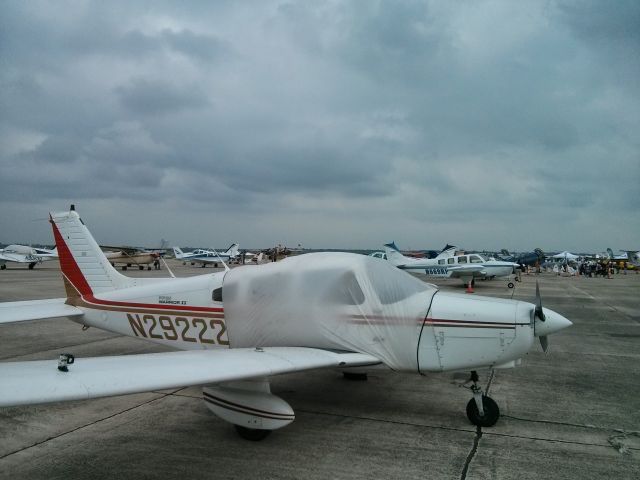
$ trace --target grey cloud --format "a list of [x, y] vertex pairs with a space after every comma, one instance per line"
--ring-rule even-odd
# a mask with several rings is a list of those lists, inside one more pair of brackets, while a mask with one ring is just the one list
[[144, 114], [164, 114], [194, 108], [202, 108], [208, 106], [209, 102], [206, 94], [198, 88], [186, 86], [181, 87], [158, 80], [135, 79], [127, 85], [117, 87], [115, 91], [123, 105], [134, 112]]
[[[169, 2], [115, 3], [88, 2], [72, 10], [69, 4], [6, 2], [0, 20], [0, 54], [4, 62], [0, 74], [0, 135], [15, 135], [10, 150], [0, 152], [0, 165], [5, 181], [0, 197], [5, 207], [23, 200], [35, 209], [71, 199], [111, 221], [110, 208], [125, 206], [146, 219], [159, 203], [167, 224], [178, 223], [189, 244], [199, 244], [196, 235], [217, 235], [221, 223], [249, 239], [267, 242], [288, 236], [311, 246], [343, 246], [346, 239], [372, 248], [396, 231], [417, 248], [452, 241], [477, 242], [479, 247], [506, 239], [521, 240], [522, 248], [551, 247], [553, 226], [563, 224], [567, 242], [597, 244], [586, 218], [630, 237], [637, 236], [638, 126], [638, 11], [636, 3], [564, 2], [348, 2], [314, 3], [299, 1], [195, 3], [188, 9]], [[516, 235], [541, 222], [549, 226], [523, 238]], [[147, 228], [130, 222], [127, 231]]]

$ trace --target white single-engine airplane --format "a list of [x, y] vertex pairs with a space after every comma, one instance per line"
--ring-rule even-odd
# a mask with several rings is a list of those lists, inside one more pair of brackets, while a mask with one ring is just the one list
[[[496, 260], [487, 260], [478, 254], [454, 255], [456, 247], [445, 248], [435, 259], [421, 259], [406, 257], [401, 253], [393, 241], [392, 243], [384, 245], [387, 260], [400, 269], [433, 277], [460, 278], [465, 285], [470, 285], [477, 278], [484, 279], [498, 277], [508, 277], [514, 274], [514, 270], [519, 267], [518, 263]], [[514, 288], [513, 282], [509, 281], [507, 287]]]
[[385, 262], [361, 255], [344, 253], [311, 253], [260, 266], [250, 266], [187, 278], [132, 278], [123, 276], [112, 267], [73, 207], [70, 211], [50, 214], [68, 298], [0, 303], [0, 324], [64, 316], [78, 323], [174, 347], [184, 351], [77, 359], [70, 353], [62, 353], [58, 360], [0, 363], [0, 407], [102, 397], [203, 384], [203, 399], [214, 414], [235, 425], [242, 437], [257, 440], [292, 422], [296, 416], [290, 405], [270, 392], [269, 376], [318, 368], [346, 369], [383, 363], [394, 370], [420, 374], [465, 369], [472, 370], [472, 397], [467, 406], [467, 416], [475, 425], [492, 426], [499, 418], [499, 407], [477, 384], [476, 368], [514, 366], [531, 348], [537, 336], [546, 351], [547, 336], [572, 324], [558, 313], [542, 307], [539, 293], [536, 304], [442, 292]]
[[5, 270], [7, 262], [27, 264], [29, 269], [33, 269], [35, 265], [44, 261], [56, 259], [58, 258], [57, 249], [55, 248], [51, 250], [43, 248], [37, 248], [24, 245], [15, 245], [9, 245], [3, 249], [0, 249], [0, 269]]
[[181, 250], [180, 247], [173, 247], [174, 255], [176, 259], [183, 261], [183, 265], [189, 262], [193, 265], [196, 263], [200, 263], [203, 268], [208, 264], [214, 264], [214, 267], [217, 267], [219, 263], [227, 262], [236, 259], [239, 254], [239, 244], [235, 243], [223, 252], [217, 252], [213, 250], [198, 249], [191, 252], [186, 253]]

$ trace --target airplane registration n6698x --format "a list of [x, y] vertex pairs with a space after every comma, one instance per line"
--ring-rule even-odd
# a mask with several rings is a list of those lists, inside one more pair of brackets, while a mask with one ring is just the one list
[[0, 324], [65, 316], [77, 323], [174, 347], [175, 352], [75, 359], [72, 353], [62, 353], [57, 360], [0, 363], [0, 407], [84, 399], [188, 386], [203, 386], [203, 400], [212, 412], [235, 426], [242, 437], [256, 441], [295, 420], [295, 413], [289, 404], [270, 392], [270, 376], [319, 368], [347, 369], [383, 363], [392, 370], [420, 374], [469, 369], [471, 397], [465, 410], [471, 423], [491, 427], [499, 418], [499, 407], [478, 386], [476, 368], [511, 367], [532, 348], [536, 336], [547, 349], [547, 336], [571, 325], [568, 319], [542, 306], [538, 291], [536, 303], [445, 293], [384, 261], [362, 255], [343, 253], [313, 253], [259, 266], [248, 266], [187, 278], [129, 278], [114, 270], [72, 205], [70, 211], [50, 214], [67, 298], [0, 303]]

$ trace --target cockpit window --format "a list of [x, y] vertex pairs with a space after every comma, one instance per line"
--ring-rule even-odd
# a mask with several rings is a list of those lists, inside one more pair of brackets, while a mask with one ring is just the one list
[[481, 256], [477, 255], [470, 255], [470, 263], [482, 263], [484, 262]]
[[365, 301], [365, 296], [353, 272], [348, 271], [343, 274], [334, 282], [328, 291], [325, 299], [331, 303], [342, 305], [360, 305]]

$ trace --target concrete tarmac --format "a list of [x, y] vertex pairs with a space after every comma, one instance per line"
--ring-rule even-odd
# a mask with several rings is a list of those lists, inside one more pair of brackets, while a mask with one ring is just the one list
[[[467, 373], [434, 374], [427, 377], [394, 373], [382, 368], [371, 371], [367, 381], [347, 381], [336, 371], [320, 370], [272, 378], [272, 391], [290, 403], [296, 412], [296, 422], [255, 443], [239, 438], [232, 426], [212, 415], [203, 403], [199, 388], [192, 388], [58, 404], [0, 409], [0, 478], [40, 479], [241, 478], [316, 479], [426, 478], [433, 479], [561, 479], [640, 478], [640, 275], [632, 273], [611, 279], [562, 277], [553, 274], [525, 275], [512, 291], [503, 280], [477, 281], [475, 294], [532, 301], [535, 296], [535, 281], [539, 281], [544, 306], [554, 309], [574, 322], [574, 326], [550, 337], [550, 351], [545, 356], [537, 344], [516, 369], [480, 372], [483, 386], [499, 405], [502, 415], [496, 427], [477, 429], [466, 419], [465, 406], [471, 394], [461, 386]], [[0, 360], [5, 361], [55, 359], [60, 352], [70, 352], [79, 357], [156, 352], [166, 348], [92, 328], [83, 332], [79, 324], [63, 319], [0, 326]], [[65, 296], [56, 261], [29, 270], [19, 265], [0, 272], [0, 302]], [[189, 276], [212, 271], [168, 261], [177, 276]], [[447, 290], [464, 291], [459, 281], [428, 279]], [[167, 276], [166, 271], [128, 271], [129, 276]]]

